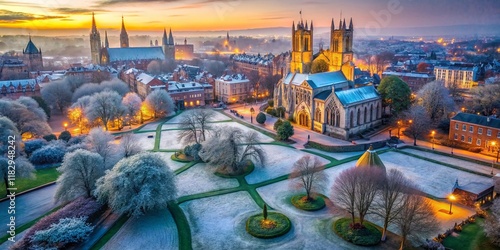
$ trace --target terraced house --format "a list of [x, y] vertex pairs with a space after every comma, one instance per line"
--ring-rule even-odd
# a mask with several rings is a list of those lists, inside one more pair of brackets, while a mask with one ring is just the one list
[[456, 141], [470, 144], [474, 146], [482, 148], [489, 151], [497, 151], [500, 141], [500, 119], [467, 113], [459, 113], [452, 117], [450, 122], [449, 139]]

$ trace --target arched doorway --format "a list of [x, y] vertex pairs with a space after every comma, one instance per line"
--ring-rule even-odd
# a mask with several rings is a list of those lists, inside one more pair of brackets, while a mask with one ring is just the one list
[[298, 117], [298, 121], [297, 121], [300, 126], [310, 127], [309, 126], [309, 121], [310, 119], [308, 114], [306, 113], [308, 112], [300, 112]]

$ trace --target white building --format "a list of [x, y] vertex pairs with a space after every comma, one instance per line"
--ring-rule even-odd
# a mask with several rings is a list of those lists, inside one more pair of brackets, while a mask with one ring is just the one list
[[477, 80], [477, 75], [478, 67], [471, 67], [449, 66], [437, 66], [434, 68], [434, 72], [437, 81], [442, 81], [447, 88], [469, 89], [476, 84]]
[[251, 95], [251, 91], [252, 91], [250, 82], [244, 75], [240, 74], [234, 75], [225, 75], [221, 77], [216, 79], [215, 84], [215, 95], [218, 101], [221, 101], [227, 103], [243, 102], [247, 98]]

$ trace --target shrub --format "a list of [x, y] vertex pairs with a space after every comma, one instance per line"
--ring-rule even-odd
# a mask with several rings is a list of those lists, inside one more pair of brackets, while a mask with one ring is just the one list
[[264, 124], [266, 120], [266, 115], [264, 113], [260, 112], [256, 117], [256, 121], [260, 124]]
[[78, 136], [74, 136], [70, 138], [68, 142], [68, 146], [71, 145], [79, 144], [84, 142], [84, 139], [87, 137], [84, 135], [80, 135]]
[[312, 200], [307, 200], [307, 199], [306, 195], [302, 194], [298, 195], [296, 195], [291, 198], [291, 203], [296, 207], [303, 210], [308, 211], [315, 211], [323, 209], [326, 206], [324, 198], [322, 196], [318, 196], [316, 197]]
[[265, 238], [265, 239], [278, 237], [283, 235], [289, 232], [291, 228], [291, 223], [289, 219], [284, 215], [280, 213], [274, 212], [267, 212], [267, 219], [275, 223], [275, 227], [271, 228], [264, 228], [261, 223], [264, 218], [262, 213], [252, 216], [246, 221], [246, 231], [253, 236], [259, 238]]
[[45, 230], [49, 228], [52, 224], [58, 223], [61, 219], [68, 218], [72, 218], [87, 217], [87, 221], [92, 221], [96, 219], [99, 213], [98, 212], [102, 209], [102, 205], [100, 204], [92, 198], [87, 198], [81, 197], [76, 199], [62, 208], [55, 212], [51, 214], [44, 217], [40, 220], [28, 230], [23, 238], [15, 243], [10, 249], [16, 250], [31, 249], [31, 245], [30, 240], [33, 235], [38, 231]]
[[282, 125], [278, 127], [277, 131], [277, 135], [280, 140], [286, 140], [294, 134], [294, 129], [290, 122], [289, 121], [285, 121]]
[[201, 150], [202, 146], [201, 144], [192, 144], [194, 145], [189, 145], [184, 148], [184, 154], [187, 156], [192, 157], [195, 161], [199, 161], [200, 160], [199, 151]]
[[55, 248], [60, 249], [65, 247], [69, 244], [83, 242], [88, 238], [94, 227], [86, 223], [86, 217], [80, 217], [78, 218], [64, 218], [60, 219], [57, 223], [51, 225], [48, 229], [37, 231], [31, 238], [31, 244], [36, 248], [40, 247], [44, 248]]
[[279, 127], [283, 124], [283, 120], [282, 119], [278, 119], [274, 124], [273, 128], [274, 128], [275, 131], [277, 131]]
[[24, 149], [26, 153], [28, 156], [32, 154], [35, 151], [41, 148], [46, 145], [47, 145], [47, 141], [43, 139], [35, 139], [33, 140], [25, 141], [24, 144]]
[[71, 138], [72, 137], [70, 132], [68, 131], [62, 131], [64, 132], [60, 132], [62, 133], [60, 134], [58, 139], [60, 140], [64, 140], [64, 141], [68, 142]]
[[275, 109], [271, 107], [269, 107], [265, 110], [266, 112], [266, 113], [272, 116], [275, 116], [275, 118], [277, 114]]
[[64, 156], [66, 152], [66, 148], [58, 143], [53, 143], [55, 144], [49, 144], [33, 152], [29, 159], [32, 163], [36, 165], [40, 165], [58, 163], [62, 162]]
[[379, 243], [381, 238], [381, 233], [374, 224], [366, 221], [363, 223], [363, 227], [356, 229], [351, 228], [351, 218], [341, 218], [333, 223], [333, 229], [336, 234], [345, 240], [351, 242], [356, 245], [366, 246], [370, 246], [375, 245]]
[[52, 134], [47, 135], [43, 136], [43, 140], [44, 139], [47, 141], [57, 140], [57, 139], [56, 135]]
[[78, 149], [82, 149], [87, 150], [87, 145], [83, 143], [78, 143], [80, 144], [75, 144], [70, 146], [66, 148], [66, 152], [68, 153], [76, 151]]
[[274, 100], [268, 100], [268, 104], [270, 108], [271, 106], [271, 108], [274, 107]]
[[483, 150], [482, 149], [481, 147], [472, 147], [468, 149], [470, 152], [479, 153]]
[[285, 107], [280, 106], [282, 107], [277, 107], [276, 110], [277, 116], [281, 118], [282, 117], [284, 117], [286, 109], [285, 108]]
[[294, 122], [295, 120], [293, 114], [290, 114], [287, 120], [290, 122]]

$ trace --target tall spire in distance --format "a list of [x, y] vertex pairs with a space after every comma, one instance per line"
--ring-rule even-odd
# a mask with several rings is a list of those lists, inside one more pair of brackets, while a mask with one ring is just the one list
[[97, 33], [97, 29], [94, 15], [94, 12], [92, 12], [92, 30], [91, 32], [93, 33]]
[[351, 17], [349, 26], [349, 30], [353, 30], [353, 26], [352, 17]]
[[305, 29], [308, 30], [309, 28], [308, 27], [308, 23], [306, 19]]
[[342, 30], [346, 30], [346, 22], [344, 17], [343, 23]]
[[124, 22], [124, 18], [122, 15], [122, 26], [120, 36], [120, 47], [123, 48], [128, 48], [129, 46], [129, 40], [127, 32], [125, 28]]
[[339, 31], [342, 27], [342, 20], [340, 20], [339, 25]]
[[311, 32], [314, 28], [313, 27], [313, 20], [311, 20], [311, 24], [310, 28]]
[[109, 43], [107, 35], [107, 31], [105, 31], [105, 41], [104, 46], [105, 48], [109, 48]]
[[166, 33], [166, 29], [164, 27], [164, 31], [162, 39], [162, 45], [168, 45], [168, 38]]
[[174, 45], [174, 38], [173, 37], [171, 27], [169, 30], [169, 45]]
[[334, 19], [332, 17], [331, 26], [331, 31], [334, 31], [335, 29], [334, 23]]

